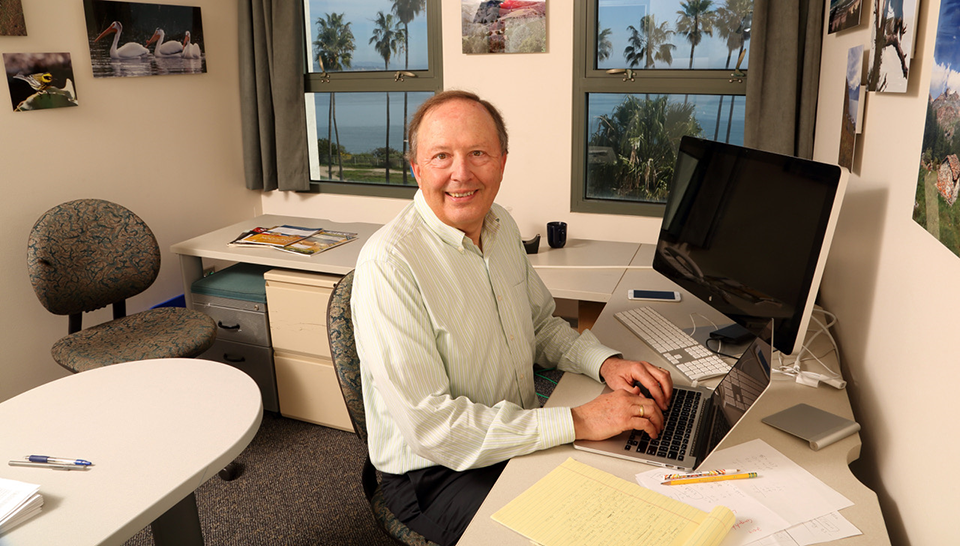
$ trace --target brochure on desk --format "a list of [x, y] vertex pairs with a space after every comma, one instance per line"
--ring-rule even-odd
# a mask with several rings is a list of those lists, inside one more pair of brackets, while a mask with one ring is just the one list
[[286, 225], [281, 225], [268, 228], [258, 227], [243, 233], [227, 245], [236, 247], [249, 246], [265, 246], [291, 253], [306, 256], [311, 256], [347, 243], [357, 238], [357, 233], [331, 230], [320, 228], [310, 228]]

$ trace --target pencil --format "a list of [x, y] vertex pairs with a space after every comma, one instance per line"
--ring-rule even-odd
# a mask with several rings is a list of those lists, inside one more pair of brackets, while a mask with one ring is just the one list
[[750, 472], [748, 473], [732, 474], [712, 476], [708, 476], [684, 479], [674, 479], [661, 482], [664, 485], [677, 485], [712, 482], [729, 480], [753, 478], [758, 477], [757, 472]]

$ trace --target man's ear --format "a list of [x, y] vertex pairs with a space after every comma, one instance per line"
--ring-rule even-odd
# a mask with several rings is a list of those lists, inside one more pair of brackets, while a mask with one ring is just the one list
[[412, 161], [411, 160], [409, 164], [415, 178], [418, 186], [420, 185], [420, 170], [419, 165]]

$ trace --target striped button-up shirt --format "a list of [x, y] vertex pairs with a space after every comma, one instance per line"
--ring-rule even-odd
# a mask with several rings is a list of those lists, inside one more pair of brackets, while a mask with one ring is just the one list
[[505, 210], [495, 203], [485, 218], [481, 236], [482, 252], [463, 232], [440, 222], [418, 191], [413, 202], [365, 243], [357, 262], [351, 305], [359, 358], [371, 460], [379, 470], [394, 474], [437, 465], [459, 470], [487, 466], [517, 456], [575, 440], [571, 408], [540, 408], [534, 386], [533, 364], [550, 365], [599, 379], [599, 368], [605, 359], [619, 353], [600, 344], [590, 331], [579, 334], [562, 319], [553, 316], [555, 302], [526, 257], [517, 225]]

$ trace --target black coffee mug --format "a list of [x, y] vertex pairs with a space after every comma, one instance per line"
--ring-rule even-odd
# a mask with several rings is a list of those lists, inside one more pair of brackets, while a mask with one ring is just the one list
[[549, 246], [553, 248], [563, 248], [566, 242], [567, 230], [567, 223], [556, 221], [547, 223], [547, 237]]

